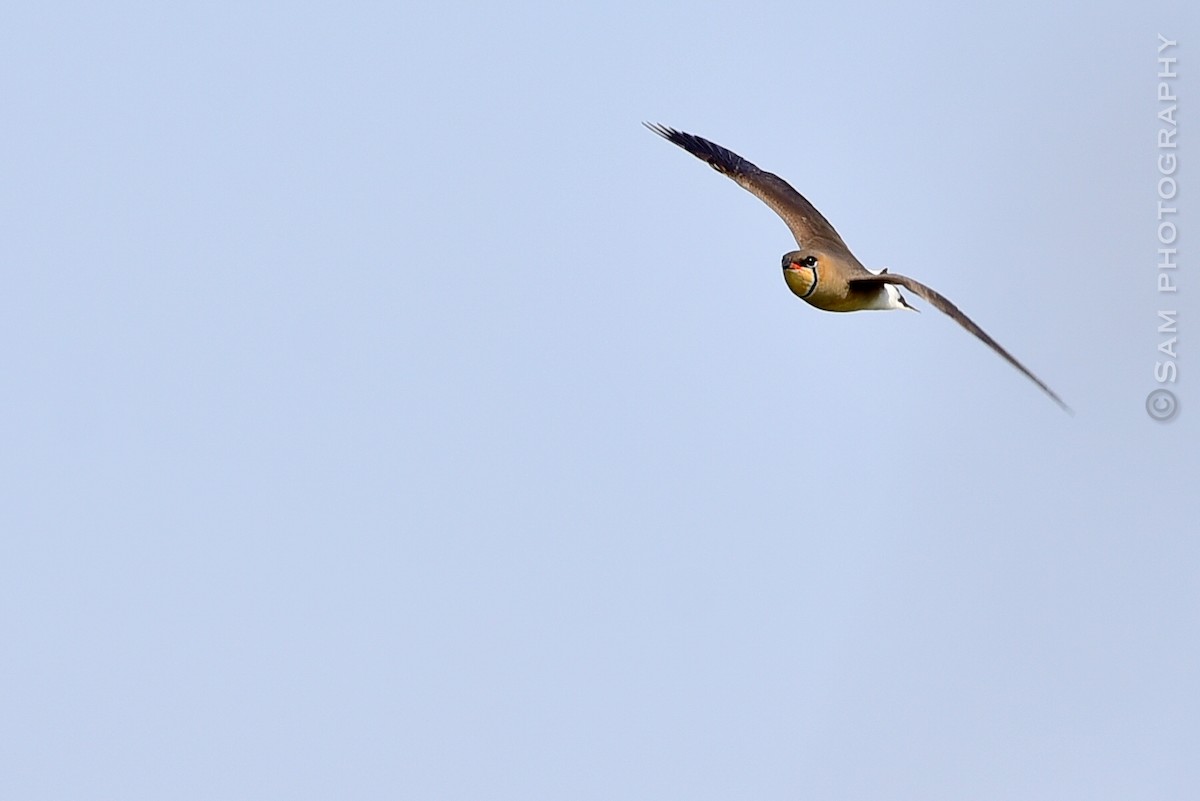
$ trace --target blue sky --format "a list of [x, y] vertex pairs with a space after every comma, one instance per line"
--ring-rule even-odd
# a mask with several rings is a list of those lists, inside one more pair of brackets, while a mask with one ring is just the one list
[[[43, 4], [7, 12], [0, 30], [0, 81], [6, 101], [0, 335], [5, 413], [0, 419], [1, 797], [29, 799], [1185, 798], [1200, 786], [1198, 417], [1190, 331], [1200, 320], [1192, 271], [1191, 110], [1200, 94], [1191, 66], [1200, 15], [1183, 2], [927, 9], [779, 4], [276, 5]], [[865, 265], [910, 274], [946, 294], [1075, 407], [1075, 417], [940, 314], [822, 314], [786, 291], [777, 260], [794, 245], [784, 224], [749, 194], [641, 127], [643, 119], [701, 134], [786, 178], [824, 212]], [[1157, 424], [1144, 412], [1158, 346], [1155, 235], [1157, 33], [1179, 40], [1180, 138], [1179, 417]]]

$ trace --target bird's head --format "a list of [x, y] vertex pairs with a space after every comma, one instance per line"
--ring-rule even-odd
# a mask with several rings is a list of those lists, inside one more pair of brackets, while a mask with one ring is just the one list
[[821, 253], [811, 248], [792, 251], [782, 256], [782, 266], [785, 280], [793, 293], [804, 299], [809, 298], [815, 290], [819, 282], [823, 262], [827, 258]]

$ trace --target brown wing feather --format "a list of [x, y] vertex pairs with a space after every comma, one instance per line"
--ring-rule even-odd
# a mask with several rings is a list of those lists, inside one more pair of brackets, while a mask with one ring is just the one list
[[928, 302], [934, 307], [946, 314], [990, 347], [1013, 366], [1029, 378], [1067, 412], [1074, 414], [1071, 410], [1054, 391], [1009, 353], [947, 298], [931, 288], [909, 277], [893, 273], [883, 274], [851, 279], [849, 283], [853, 287], [860, 287], [871, 284], [892, 284], [902, 286]]
[[783, 219], [801, 247], [807, 247], [818, 239], [827, 248], [831, 245], [850, 252], [833, 227], [810, 202], [784, 180], [773, 174], [765, 171], [729, 150], [703, 138], [661, 125], [642, 123], [650, 130], [706, 162], [717, 171], [728, 176], [765, 203]]

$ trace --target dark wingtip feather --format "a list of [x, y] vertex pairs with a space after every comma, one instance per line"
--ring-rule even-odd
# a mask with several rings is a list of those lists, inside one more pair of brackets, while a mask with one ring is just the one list
[[652, 123], [643, 121], [642, 125], [649, 130], [669, 141], [673, 141], [672, 137], [681, 135], [681, 131], [656, 123]]
[[737, 175], [755, 169], [751, 164], [741, 157], [725, 148], [701, 137], [659, 124], [642, 122], [646, 128], [704, 161], [721, 173]]

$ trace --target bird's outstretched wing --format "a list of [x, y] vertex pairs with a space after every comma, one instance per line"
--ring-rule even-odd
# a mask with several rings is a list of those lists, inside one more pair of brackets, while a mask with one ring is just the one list
[[717, 171], [726, 175], [764, 202], [784, 220], [801, 247], [808, 247], [818, 240], [827, 249], [831, 246], [850, 252], [834, 228], [809, 201], [785, 181], [774, 174], [765, 171], [729, 150], [703, 138], [658, 124], [642, 123], [650, 130], [706, 162]]
[[1062, 408], [1069, 413], [1074, 413], [1062, 399], [1041, 380], [1009, 353], [947, 298], [931, 288], [911, 278], [900, 274], [884, 272], [883, 274], [851, 278], [849, 282], [851, 288], [864, 288], [874, 284], [891, 284], [904, 287], [928, 302], [935, 308], [946, 314], [990, 347], [1013, 366], [1029, 378]]

